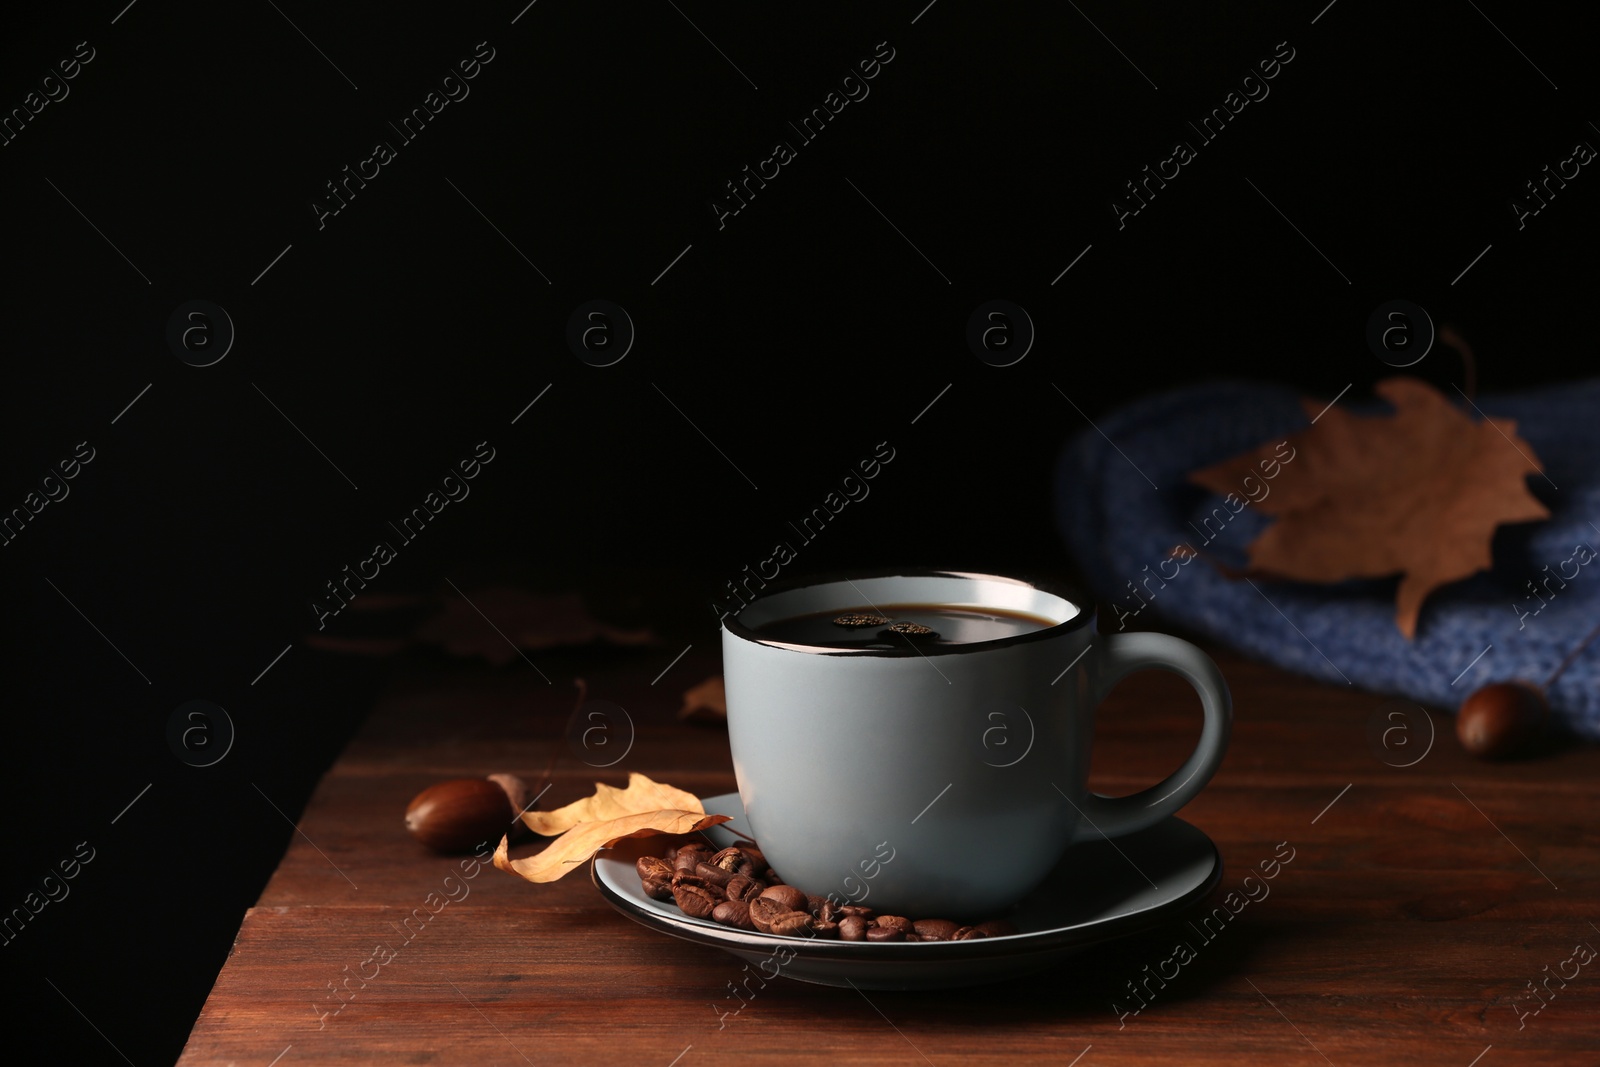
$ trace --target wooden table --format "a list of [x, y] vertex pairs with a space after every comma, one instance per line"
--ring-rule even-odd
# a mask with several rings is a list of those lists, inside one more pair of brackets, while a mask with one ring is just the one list
[[[711, 635], [651, 685], [676, 648], [535, 658], [551, 685], [520, 662], [501, 670], [438, 658], [405, 660], [389, 693], [319, 786], [275, 875], [244, 923], [181, 1059], [182, 1065], [351, 1063], [534, 1064], [874, 1063], [1231, 1064], [1395, 1064], [1494, 1067], [1515, 1063], [1600, 1063], [1600, 963], [1566, 962], [1583, 943], [1600, 947], [1600, 750], [1572, 748], [1532, 762], [1485, 765], [1460, 752], [1449, 715], [1433, 712], [1436, 742], [1414, 766], [1396, 767], [1425, 751], [1424, 723], [1374, 746], [1368, 724], [1384, 699], [1215, 653], [1234, 690], [1237, 723], [1224, 769], [1184, 816], [1212, 836], [1226, 861], [1219, 898], [1287, 844], [1294, 857], [1212, 942], [1202, 943], [1182, 921], [1083, 953], [1055, 971], [990, 987], [932, 994], [872, 993], [776, 981], [720, 1029], [715, 1006], [741, 969], [732, 956], [649, 931], [610, 909], [583, 873], [538, 887], [485, 865], [461, 900], [437, 905], [460, 861], [425, 853], [401, 827], [408, 798], [438, 779], [513, 770], [536, 782], [555, 751], [561, 753], [545, 808], [588, 794], [596, 777], [621, 785], [630, 769], [705, 795], [734, 789], [725, 729], [677, 722], [679, 694], [719, 668]], [[1199, 729], [1198, 700], [1173, 676], [1145, 673], [1121, 685], [1102, 710], [1092, 785], [1100, 792], [1128, 792], [1177, 767]], [[623, 705], [638, 729], [635, 747], [614, 769], [597, 772], [568, 752], [563, 735], [580, 672], [592, 697]], [[1136, 1015], [1126, 986], [1171, 958], [1177, 941], [1190, 941], [1197, 953]], [[378, 944], [395, 953], [385, 965], [370, 962]]]

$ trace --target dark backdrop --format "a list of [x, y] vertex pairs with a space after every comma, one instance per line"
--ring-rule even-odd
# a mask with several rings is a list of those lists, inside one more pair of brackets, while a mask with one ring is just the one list
[[[8, 18], [0, 109], [24, 108], [0, 150], [7, 270], [0, 508], [15, 508], [85, 441], [95, 457], [0, 552], [8, 608], [5, 908], [20, 907], [39, 879], [86, 841], [96, 858], [3, 948], [15, 1033], [48, 1039], [61, 1063], [117, 1059], [94, 1026], [138, 1063], [171, 1061], [310, 789], [372, 696], [370, 673], [299, 643], [318, 623], [310, 603], [483, 440], [496, 458], [370, 586], [394, 594], [511, 567], [553, 586], [622, 565], [728, 578], [761, 560], [849, 469], [887, 441], [896, 459], [794, 564], [795, 569], [919, 562], [1024, 569], [1065, 565], [1049, 516], [1049, 470], [1064, 441], [1119, 401], [1216, 377], [1253, 376], [1356, 399], [1389, 370], [1364, 343], [1367, 316], [1387, 299], [1411, 299], [1475, 347], [1483, 392], [1590, 374], [1599, 180], [1587, 165], [1520, 223], [1512, 202], [1581, 141], [1600, 146], [1590, 31], [1573, 13], [1499, 2], [1174, 5], [905, 3], [764, 8], [722, 3], [505, 3], [334, 11], [315, 4], [113, 1]], [[164, 734], [175, 707], [199, 697], [226, 707], [240, 734], [227, 760], [204, 770], [179, 763]], [[991, 367], [968, 348], [968, 316], [994, 298], [1025, 307], [1038, 336], [1021, 363]], [[621, 363], [586, 365], [564, 337], [575, 308], [599, 298], [626, 308], [637, 336]], [[236, 337], [220, 363], [192, 367], [167, 340], [168, 320], [191, 299], [225, 308]], [[1292, 53], [1212, 142], [1190, 130], [1262, 61]], [[893, 51], [810, 144], [792, 129], [862, 62]], [[1182, 138], [1197, 155], [1121, 223], [1114, 203]], [[719, 225], [726, 183], [769, 158], [780, 140], [796, 155]], [[361, 166], [381, 140], [395, 153], [334, 215], [326, 184]], [[1463, 381], [1460, 358], [1442, 345], [1411, 371], [1438, 383]], [[396, 126], [433, 91], [456, 95], [408, 142]], [[223, 342], [222, 324], [198, 319], [187, 353]], [[464, 60], [492, 52], [468, 82], [440, 82]], [[29, 93], [59, 97], [32, 114]]]

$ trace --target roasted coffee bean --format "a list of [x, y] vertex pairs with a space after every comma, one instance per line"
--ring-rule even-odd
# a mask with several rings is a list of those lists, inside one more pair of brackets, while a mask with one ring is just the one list
[[741, 849], [737, 847], [729, 847], [716, 852], [709, 861], [710, 864], [729, 872], [735, 872], [740, 864], [744, 862], [745, 858]]
[[812, 918], [804, 912], [791, 910], [783, 912], [769, 921], [770, 933], [788, 936], [804, 936], [810, 933], [812, 929]]
[[665, 860], [648, 855], [639, 857], [636, 861], [636, 870], [642, 880], [669, 881], [673, 872], [672, 866]]
[[822, 921], [835, 923], [844, 916], [839, 905], [833, 900], [829, 898], [822, 898], [821, 903], [813, 913]]
[[643, 891], [647, 897], [658, 900], [669, 900], [674, 898], [670, 881], [661, 881], [650, 879], [643, 879], [641, 884]]
[[740, 863], [735, 869], [738, 874], [753, 878], [758, 878], [764, 868], [759, 868], [754, 864], [747, 860]]
[[820, 916], [822, 906], [826, 903], [825, 898], [812, 894], [806, 894], [806, 904], [804, 909], [815, 918]]
[[893, 915], [879, 915], [874, 922], [877, 927], [893, 927], [898, 928], [905, 932], [911, 932], [913, 928], [912, 922], [905, 917]]
[[779, 885], [784, 884], [782, 879], [778, 876], [776, 872], [769, 867], [762, 872], [762, 878], [770, 885]]
[[990, 920], [976, 925], [973, 929], [991, 937], [1007, 936], [1019, 933], [1018, 929], [1013, 923], [1003, 920]]
[[726, 897], [721, 887], [705, 879], [696, 873], [679, 870], [675, 874], [671, 883], [674, 892], [681, 888], [693, 888], [703, 890], [714, 900], [720, 901]]
[[751, 920], [756, 930], [766, 933], [771, 932], [771, 923], [773, 919], [791, 910], [779, 901], [763, 896], [759, 896], [747, 902]]
[[812, 923], [812, 929], [817, 939], [832, 940], [838, 940], [841, 936], [839, 924], [831, 921], [817, 920]]
[[908, 637], [934, 640], [938, 640], [939, 634], [930, 627], [920, 624], [902, 621], [894, 623], [888, 627], [886, 632], [904, 635]]
[[763, 898], [771, 899], [780, 903], [788, 910], [804, 911], [808, 905], [806, 894], [794, 887], [781, 884], [770, 886], [759, 895]]
[[947, 941], [952, 939], [952, 935], [960, 928], [960, 924], [950, 920], [940, 919], [924, 919], [913, 922], [913, 929], [921, 941]]
[[875, 909], [868, 907], [857, 905], [844, 905], [839, 908], [841, 914], [849, 916], [859, 916], [869, 920], [873, 919], [876, 914]]
[[759, 849], [752, 845], [741, 845], [739, 847], [746, 861], [756, 867], [758, 872], [767, 870], [770, 866], [765, 856]]
[[764, 882], [741, 875], [733, 875], [723, 888], [727, 899], [732, 900], [748, 901], [760, 895], [763, 890], [767, 888]]
[[950, 938], [954, 941], [961, 941], [971, 939], [985, 938], [989, 934], [973, 926], [963, 926], [956, 931]]
[[725, 869], [705, 862], [701, 862], [696, 865], [694, 873], [703, 878], [709, 884], [724, 888], [733, 876]]
[[923, 939], [913, 932], [906, 932], [903, 939], [908, 942], [917, 942]]
[[898, 927], [892, 926], [874, 926], [867, 929], [866, 934], [866, 940], [870, 942], [899, 942], [905, 940], [905, 931]]
[[718, 903], [711, 913], [712, 919], [719, 923], [742, 929], [754, 929], [748, 905], [741, 901], [729, 900]]
[[832, 620], [835, 625], [847, 628], [862, 628], [872, 626], [882, 626], [889, 622], [888, 618], [878, 614], [860, 613], [852, 613], [839, 616]]
[[698, 864], [704, 858], [703, 854], [686, 849], [680, 849], [675, 856], [672, 864], [675, 869], [693, 871]]
[[857, 915], [846, 915], [838, 921], [838, 927], [839, 939], [845, 941], [864, 941], [869, 927], [867, 920]]
[[679, 884], [673, 891], [673, 896], [679, 908], [687, 915], [697, 918], [705, 918], [711, 915], [718, 902], [716, 898], [703, 886]]
[[678, 849], [675, 847], [669, 847], [663, 854], [661, 858], [669, 865], [673, 863]]

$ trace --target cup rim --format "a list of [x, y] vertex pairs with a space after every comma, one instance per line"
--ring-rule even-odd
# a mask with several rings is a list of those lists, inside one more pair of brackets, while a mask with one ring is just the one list
[[[722, 618], [721, 624], [725, 631], [747, 642], [771, 648], [815, 655], [888, 659], [921, 656], [926, 658], [984, 652], [1012, 646], [1056, 639], [1071, 631], [1092, 627], [1095, 616], [1094, 604], [1068, 583], [972, 571], [912, 568], [883, 568], [868, 570], [840, 570], [813, 573], [768, 583], [759, 595], [738, 610]], [[739, 619], [749, 608], [773, 596], [794, 590], [849, 581], [896, 577], [905, 578], [956, 578], [1019, 585], [1061, 598], [1078, 609], [1072, 618], [1045, 628], [993, 639], [926, 648], [846, 649], [771, 640], [763, 637]]]

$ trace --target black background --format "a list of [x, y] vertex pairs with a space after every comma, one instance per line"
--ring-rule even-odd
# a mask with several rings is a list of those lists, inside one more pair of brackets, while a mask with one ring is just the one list
[[[898, 3], [757, 9], [735, 4], [522, 2], [360, 10], [115, 0], [10, 23], [3, 45], [0, 108], [13, 108], [83, 40], [96, 56], [0, 153], [7, 351], [0, 509], [16, 508], [47, 470], [88, 440], [96, 459], [0, 553], [9, 620], [3, 910], [84, 840], [97, 859], [4, 949], [13, 1033], [48, 1040], [60, 1062], [121, 1061], [88, 1021], [138, 1064], [175, 1058], [236, 930], [290, 836], [289, 822], [371, 698], [366, 670], [297, 646], [252, 687], [272, 657], [316, 627], [309, 601], [484, 439], [497, 459], [373, 585], [386, 594], [512, 571], [553, 589], [620, 567], [734, 577], [883, 440], [897, 457], [796, 569], [920, 562], [1001, 569], [1066, 565], [1049, 517], [1049, 475], [1060, 446], [1097, 414], [1141, 394], [1219, 377], [1257, 377], [1356, 400], [1389, 371], [1362, 341], [1369, 312], [1394, 297], [1415, 301], [1474, 346], [1484, 393], [1592, 374], [1595, 223], [1600, 192], [1588, 166], [1519, 231], [1511, 199], [1580, 141], [1599, 145], [1590, 26], [1530, 5], [1336, 3], [1192, 5]], [[215, 768], [186, 768], [166, 747], [167, 716], [194, 697], [224, 705], [241, 731], [234, 752]], [[563, 340], [569, 313], [595, 297], [625, 306], [638, 331], [628, 358], [608, 368], [585, 365]], [[1027, 308], [1039, 335], [1026, 360], [996, 369], [966, 348], [968, 314], [996, 297]], [[229, 356], [207, 369], [185, 365], [165, 343], [168, 316], [192, 298], [222, 305], [238, 330]], [[1295, 56], [1211, 145], [1188, 130], [1282, 41]], [[495, 58], [409, 145], [389, 130], [482, 42]], [[810, 145], [789, 130], [884, 40], [895, 56]], [[1198, 158], [1120, 229], [1110, 203], [1183, 138]], [[710, 201], [784, 139], [798, 157], [720, 229]], [[320, 228], [310, 204], [382, 139], [398, 157]], [[1412, 371], [1440, 385], [1464, 380], [1457, 355], [1442, 345]]]

